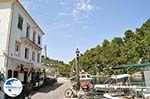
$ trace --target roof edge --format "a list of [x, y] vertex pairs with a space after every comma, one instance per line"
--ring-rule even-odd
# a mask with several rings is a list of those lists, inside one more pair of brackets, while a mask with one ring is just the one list
[[44, 36], [45, 34], [41, 28], [40, 27], [31, 16], [23, 6], [19, 1], [20, 0], [15, 0], [15, 1], [20, 7], [27, 15], [33, 22], [39, 29], [42, 33]]

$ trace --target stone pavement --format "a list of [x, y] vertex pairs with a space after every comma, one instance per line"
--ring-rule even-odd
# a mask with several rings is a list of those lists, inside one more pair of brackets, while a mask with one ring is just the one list
[[42, 88], [37, 92], [33, 95], [32, 94], [32, 99], [66, 99], [64, 95], [64, 92], [66, 89], [71, 87], [71, 84], [69, 80], [61, 78], [58, 78], [58, 83], [57, 83], [52, 86], [45, 86]]

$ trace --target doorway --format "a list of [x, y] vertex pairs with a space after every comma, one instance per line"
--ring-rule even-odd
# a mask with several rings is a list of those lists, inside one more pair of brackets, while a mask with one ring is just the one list
[[27, 84], [28, 80], [28, 71], [24, 71], [24, 84]]

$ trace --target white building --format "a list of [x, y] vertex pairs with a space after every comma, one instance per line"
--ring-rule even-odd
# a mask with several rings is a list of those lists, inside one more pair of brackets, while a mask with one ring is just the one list
[[[0, 0], [0, 72], [4, 74], [5, 80], [12, 77], [15, 77], [19, 79], [24, 83], [22, 84], [30, 83], [33, 77], [32, 73], [35, 72], [37, 72], [41, 66], [40, 62], [41, 62], [42, 39], [42, 37], [44, 34], [40, 27], [37, 24], [19, 2], [18, 0]], [[4, 99], [2, 98], [0, 97], [0, 99]]]

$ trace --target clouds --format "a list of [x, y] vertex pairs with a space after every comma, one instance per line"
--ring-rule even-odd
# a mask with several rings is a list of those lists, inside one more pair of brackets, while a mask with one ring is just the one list
[[[86, 39], [87, 31], [90, 27], [91, 28], [89, 25], [90, 21], [88, 21], [92, 18], [91, 14], [92, 15], [96, 8], [93, 1], [91, 0], [20, 0], [21, 3], [27, 10], [40, 26], [44, 31], [46, 34], [45, 38], [44, 39], [44, 43], [50, 46], [50, 52], [52, 57], [57, 57], [57, 53], [56, 55], [55, 52], [60, 54], [58, 55], [61, 56], [61, 52], [62, 53], [68, 54], [64, 52], [67, 51], [71, 48], [73, 49], [83, 42], [84, 44], [90, 39]], [[84, 35], [85, 36], [80, 36], [80, 35]], [[66, 50], [63, 52], [62, 51], [62, 50]], [[55, 51], [51, 50], [54, 49]], [[62, 49], [61, 50], [61, 51], [58, 50]], [[53, 53], [54, 51], [54, 55]]]
[[73, 14], [75, 12], [89, 12], [94, 9], [94, 7], [91, 2], [90, 0], [77, 0], [77, 4], [76, 2], [75, 7], [73, 10]]
[[74, 4], [74, 7], [72, 11], [72, 15], [74, 18], [78, 17], [78, 18], [82, 17], [80, 18], [85, 18], [89, 17], [89, 16], [92, 12], [93, 9], [94, 11], [94, 6], [92, 4], [90, 0], [78, 0], [76, 4]]
[[[92, 1], [90, 0], [68, 0], [70, 1], [66, 0], [57, 0], [54, 2], [55, 1], [46, 0], [42, 1], [44, 0], [20, 0], [20, 1], [27, 10], [30, 11], [32, 10], [33, 11], [37, 9], [38, 8], [42, 8], [42, 5], [43, 7], [46, 3], [47, 6], [53, 6], [55, 4], [56, 4], [55, 6], [59, 6], [58, 9], [59, 12], [57, 12], [57, 16], [65, 16], [70, 17], [68, 16], [72, 17], [72, 19], [76, 21], [77, 20], [81, 20], [85, 18], [87, 18], [91, 15], [92, 11], [96, 8]], [[43, 12], [42, 14], [46, 13], [47, 12]]]
[[65, 7], [63, 8], [69, 8], [65, 11], [60, 12], [59, 11], [58, 16], [68, 16], [72, 17], [72, 19], [76, 21], [76, 20], [80, 20], [86, 18], [90, 17], [89, 16], [95, 8], [95, 6], [92, 2], [91, 0], [75, 0], [65, 1], [59, 0], [56, 2], [59, 2], [59, 4], [61, 7], [61, 8]]
[[[42, 23], [42, 27], [50, 29], [55, 31], [58, 30], [66, 30], [70, 31], [75, 28], [79, 28], [76, 26], [81, 25], [83, 25], [79, 27], [82, 29], [86, 29], [88, 26], [86, 26], [87, 21], [89, 21], [86, 19], [90, 18], [90, 14], [91, 16], [96, 7], [95, 6], [92, 0], [56, 0], [52, 1], [48, 0], [20, 0], [20, 1], [27, 10], [27, 11], [32, 12], [34, 18], [39, 21], [40, 20], [42, 19], [43, 20], [39, 22]], [[39, 9], [40, 7], [40, 10], [36, 10]]]
[[[84, 30], [87, 29], [88, 18], [89, 20], [91, 16], [89, 15], [92, 15], [96, 7], [95, 7], [94, 3], [90, 0], [67, 0], [69, 1], [63, 0], [56, 0], [57, 3], [59, 7], [58, 6], [56, 17], [54, 18], [55, 22], [50, 24], [49, 26], [51, 29], [52, 30], [66, 30], [67, 28], [67, 31], [71, 31], [76, 28], [79, 28]], [[66, 37], [70, 37], [72, 36], [68, 36]]]

